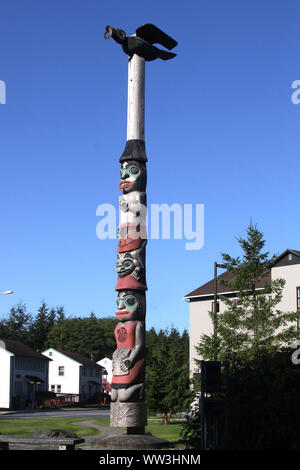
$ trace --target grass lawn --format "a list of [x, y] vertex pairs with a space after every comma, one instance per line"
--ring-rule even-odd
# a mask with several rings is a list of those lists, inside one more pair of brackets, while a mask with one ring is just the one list
[[182, 425], [182, 423], [178, 422], [171, 422], [170, 424], [166, 425], [160, 422], [150, 421], [147, 426], [146, 431], [150, 431], [152, 435], [156, 437], [168, 440], [170, 442], [174, 443], [178, 443], [180, 440], [180, 433]]
[[[90, 420], [87, 418], [29, 418], [21, 419], [3, 420], [0, 421], [0, 433], [10, 435], [31, 436], [33, 431], [36, 429], [62, 429], [71, 431], [82, 437], [96, 435], [100, 433], [97, 429], [85, 426], [76, 425], [77, 422]], [[174, 444], [178, 444], [180, 440], [179, 436], [182, 424], [179, 422], [175, 422], [165, 425], [160, 421], [148, 421], [148, 426], [146, 427], [146, 431], [151, 432], [152, 435], [159, 438], [165, 439]], [[90, 419], [96, 424], [109, 427], [109, 418], [99, 418], [97, 419]]]
[[36, 429], [62, 429], [74, 432], [81, 437], [95, 435], [99, 434], [99, 431], [97, 429], [85, 426], [80, 426], [75, 424], [76, 422], [85, 421], [88, 419], [86, 418], [29, 418], [24, 419], [20, 418], [21, 419], [3, 420], [0, 421], [0, 433], [10, 435], [31, 436], [33, 431]]
[[[170, 442], [175, 443], [180, 441], [180, 434], [182, 423], [180, 422], [173, 422], [167, 425], [163, 424], [160, 420], [154, 421], [149, 421], [148, 419], [148, 424], [146, 428], [146, 432], [151, 432], [152, 435], [156, 437], [168, 440]], [[97, 424], [104, 426], [109, 426], [109, 418], [99, 418], [93, 421]]]

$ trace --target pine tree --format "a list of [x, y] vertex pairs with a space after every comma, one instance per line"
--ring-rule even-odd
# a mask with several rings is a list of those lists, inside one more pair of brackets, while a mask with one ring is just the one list
[[24, 343], [28, 341], [30, 327], [32, 320], [32, 314], [27, 313], [25, 304], [20, 303], [11, 308], [9, 315], [7, 319], [3, 321], [2, 328], [3, 333], [5, 334], [5, 338], [18, 341]]
[[89, 317], [80, 318], [82, 317], [60, 319], [51, 329], [48, 334], [45, 346], [72, 352], [77, 352], [89, 358], [92, 356], [95, 361], [108, 357], [111, 358], [116, 346], [115, 339], [113, 333], [117, 320], [116, 318], [106, 317], [108, 318], [97, 318], [93, 312]]
[[174, 327], [170, 330], [160, 331], [157, 335], [153, 328], [147, 334], [147, 355], [146, 390], [146, 398], [147, 404], [150, 410], [161, 414], [163, 419], [164, 424], [168, 424], [173, 414], [185, 410], [190, 399], [189, 382], [188, 353], [188, 335], [185, 330], [181, 336]]
[[[255, 357], [261, 352], [266, 352], [270, 350], [277, 350], [293, 341], [296, 337], [295, 323], [297, 318], [297, 313], [291, 312], [280, 312], [276, 307], [282, 298], [282, 292], [285, 283], [284, 279], [268, 280], [268, 273], [276, 256], [270, 257], [269, 252], [263, 252], [265, 241], [262, 233], [257, 227], [250, 224], [246, 231], [247, 238], [238, 237], [237, 240], [242, 250], [242, 257], [233, 258], [228, 254], [222, 252], [223, 266], [235, 276], [231, 281], [224, 282], [232, 291], [237, 293], [235, 298], [220, 296], [225, 305], [225, 311], [217, 315], [216, 324], [216, 335], [202, 335], [201, 340], [196, 349], [200, 356], [209, 360], [216, 357], [220, 360], [229, 358], [233, 355], [241, 353], [250, 359]], [[256, 289], [264, 281], [263, 289]], [[210, 317], [214, 318], [211, 312]]]
[[47, 336], [49, 332], [56, 322], [56, 312], [54, 308], [49, 309], [44, 301], [39, 308], [38, 312], [35, 318], [32, 322], [30, 328], [28, 342], [31, 347], [36, 350], [42, 351], [45, 347]]

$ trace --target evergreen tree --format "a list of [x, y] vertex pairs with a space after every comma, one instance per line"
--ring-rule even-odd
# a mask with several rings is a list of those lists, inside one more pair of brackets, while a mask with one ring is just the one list
[[116, 346], [115, 340], [113, 332], [118, 319], [112, 318], [97, 318], [92, 312], [89, 317], [80, 318], [82, 317], [62, 319], [52, 327], [48, 334], [45, 346], [72, 352], [77, 352], [89, 358], [93, 356], [93, 360], [97, 361], [106, 357], [111, 358]]
[[60, 324], [61, 322], [65, 320], [66, 317], [65, 316], [64, 307], [62, 306], [56, 308], [56, 324]]
[[29, 345], [34, 349], [41, 351], [45, 349], [45, 345], [48, 333], [55, 324], [56, 322], [56, 310], [53, 308], [49, 309], [44, 301], [40, 307], [39, 307], [37, 315], [31, 323], [29, 331], [28, 340]]
[[[226, 408], [228, 423], [226, 431], [219, 420], [219, 447], [229, 449], [294, 449], [300, 447], [296, 437], [300, 419], [300, 414], [296, 404], [299, 391], [299, 370], [291, 361], [292, 351], [286, 347], [297, 337], [296, 325], [297, 313], [280, 311], [277, 307], [281, 299], [284, 283], [282, 279], [270, 280], [269, 271], [274, 260], [264, 249], [265, 243], [262, 232], [250, 223], [246, 237], [237, 239], [243, 253], [242, 257], [233, 258], [228, 254], [222, 253], [223, 264], [227, 270], [233, 274], [233, 280], [224, 283], [237, 295], [233, 298], [219, 296], [225, 305], [225, 312], [217, 314], [216, 329], [217, 335], [202, 335], [200, 343], [196, 349], [202, 359], [211, 360], [215, 357], [219, 360], [229, 360], [229, 379], [230, 393]], [[200, 406], [196, 406], [183, 427], [182, 438], [188, 447], [200, 448]], [[215, 316], [210, 312], [212, 320]]]
[[147, 364], [146, 387], [146, 398], [147, 404], [150, 410], [162, 414], [164, 424], [169, 423], [173, 414], [186, 409], [187, 403], [190, 398], [189, 385], [188, 350], [188, 335], [186, 331], [180, 336], [176, 329], [172, 328], [171, 331], [161, 331], [157, 334], [153, 328], [147, 334]]
[[0, 338], [6, 338], [8, 337], [8, 333], [7, 328], [6, 321], [5, 319], [1, 319], [0, 322]]
[[29, 335], [30, 327], [32, 319], [32, 315], [27, 313], [26, 308], [24, 304], [19, 303], [11, 308], [9, 315], [7, 319], [3, 321], [2, 327], [2, 331], [5, 335], [5, 338], [18, 341], [23, 343], [27, 343]]
[[[245, 354], [249, 359], [254, 357], [261, 352], [279, 348], [292, 342], [296, 337], [295, 323], [298, 315], [294, 312], [281, 312], [276, 307], [282, 298], [282, 291], [285, 283], [283, 279], [269, 280], [268, 274], [275, 256], [270, 257], [268, 252], [263, 251], [265, 243], [262, 232], [256, 227], [251, 224], [247, 229], [247, 237], [237, 239], [243, 253], [242, 257], [233, 258], [228, 254], [222, 253], [224, 267], [235, 276], [231, 281], [219, 281], [226, 284], [236, 294], [236, 298], [228, 298], [224, 296], [219, 296], [225, 305], [225, 311], [218, 314], [215, 325], [217, 335], [202, 335], [201, 340], [196, 349], [200, 356], [210, 360], [216, 357], [220, 360], [228, 358], [239, 353]], [[263, 288], [258, 290], [257, 287], [263, 283]], [[214, 316], [211, 311], [210, 315], [213, 320]]]

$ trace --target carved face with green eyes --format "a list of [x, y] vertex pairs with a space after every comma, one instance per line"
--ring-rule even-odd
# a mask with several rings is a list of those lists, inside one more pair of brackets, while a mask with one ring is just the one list
[[146, 185], [146, 169], [145, 165], [132, 161], [123, 163], [120, 171], [121, 175], [121, 181], [119, 186], [122, 191], [124, 195], [132, 191], [140, 191], [144, 192]]
[[118, 276], [120, 277], [124, 277], [128, 275], [133, 272], [136, 267], [136, 266], [133, 259], [132, 258], [129, 253], [126, 253], [124, 257], [119, 259], [118, 260], [116, 264], [116, 268]]
[[117, 310], [116, 315], [120, 322], [125, 321], [139, 320], [143, 321], [145, 318], [145, 296], [134, 291], [127, 290], [119, 292], [117, 299]]

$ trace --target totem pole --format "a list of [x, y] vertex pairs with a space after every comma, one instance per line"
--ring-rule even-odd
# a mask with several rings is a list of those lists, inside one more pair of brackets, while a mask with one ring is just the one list
[[145, 378], [145, 351], [146, 279], [145, 264], [147, 236], [146, 229], [146, 185], [147, 179], [146, 166], [147, 158], [145, 148], [144, 123], [145, 75], [145, 61], [151, 61], [159, 58], [165, 60], [173, 58], [177, 54], [156, 48], [153, 44], [158, 43], [170, 50], [177, 45], [176, 41], [152, 24], [145, 24], [137, 29], [135, 35], [127, 37], [125, 31], [107, 26], [104, 35], [105, 39], [113, 38], [129, 57], [128, 76], [127, 143], [120, 159], [121, 167], [121, 181], [119, 185], [123, 195], [119, 198], [120, 218], [118, 231], [117, 268], [118, 281], [115, 289], [118, 293], [116, 317], [119, 321], [115, 329], [117, 348], [113, 355], [113, 370], [111, 400], [110, 425], [116, 427], [127, 427], [127, 434], [143, 434], [147, 423], [146, 406], [144, 400]]

